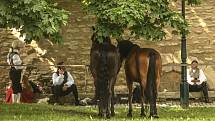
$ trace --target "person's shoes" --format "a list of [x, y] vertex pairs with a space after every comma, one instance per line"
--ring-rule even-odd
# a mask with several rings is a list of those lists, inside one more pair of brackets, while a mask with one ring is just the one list
[[86, 106], [84, 104], [80, 103], [80, 101], [76, 101], [75, 104], [75, 106]]
[[205, 103], [212, 103], [212, 101], [208, 100], [206, 100]]
[[75, 106], [78, 106], [80, 103], [79, 102], [75, 102]]

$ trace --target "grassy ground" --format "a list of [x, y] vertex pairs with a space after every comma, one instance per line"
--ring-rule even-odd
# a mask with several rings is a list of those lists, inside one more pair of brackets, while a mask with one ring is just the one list
[[[85, 121], [92, 120], [94, 121], [105, 120], [98, 117], [97, 116], [97, 108], [95, 108], [95, 106], [88, 107], [80, 106], [82, 107], [70, 106], [66, 106], [39, 104], [15, 104], [11, 105], [5, 104], [0, 104], [0, 120], [3, 121]], [[125, 106], [117, 106], [116, 109], [116, 115], [115, 117], [110, 119], [110, 121], [116, 121], [120, 120], [127, 121], [133, 120], [132, 121], [154, 120], [159, 121], [185, 121], [183, 120], [190, 121], [215, 121], [215, 107], [192, 107], [188, 109], [183, 109], [179, 107], [159, 107], [158, 109], [158, 113], [160, 117], [159, 119], [155, 119], [141, 118], [139, 116], [139, 108], [134, 108], [133, 117], [134, 118], [127, 118], [126, 115], [127, 111], [127, 107]]]

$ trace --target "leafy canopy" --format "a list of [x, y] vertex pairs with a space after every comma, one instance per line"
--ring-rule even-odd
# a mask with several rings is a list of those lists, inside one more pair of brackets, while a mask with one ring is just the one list
[[52, 40], [54, 42], [63, 42], [62, 38], [60, 34], [60, 28], [64, 25], [66, 25], [69, 13], [68, 12], [57, 7], [57, 4], [55, 4], [51, 3], [51, 0], [4, 0], [0, 0], [0, 27], [4, 27], [15, 28], [20, 31], [21, 35], [21, 36], [26, 35], [26, 37], [25, 41], [29, 42], [33, 39], [35, 40], [39, 40], [43, 38], [48, 38]]
[[[170, 4], [171, 0], [83, 0], [82, 2], [84, 6], [88, 12], [95, 15], [97, 19], [96, 25], [96, 29], [97, 33], [100, 38], [99, 41], [102, 41], [101, 36], [112, 36], [117, 38], [124, 34], [127, 30], [131, 36], [139, 37], [143, 37], [147, 40], [154, 41], [161, 40], [165, 37], [166, 33], [165, 34], [164, 28], [169, 26], [173, 28], [174, 32], [180, 33], [184, 32], [188, 32], [188, 28], [187, 22], [183, 18], [179, 12], [174, 10], [170, 8]], [[200, 0], [188, 0], [188, 4], [198, 4]]]

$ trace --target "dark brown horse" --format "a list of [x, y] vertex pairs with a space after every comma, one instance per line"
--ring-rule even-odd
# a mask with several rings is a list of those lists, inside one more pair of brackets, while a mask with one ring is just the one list
[[129, 110], [127, 115], [128, 117], [132, 117], [132, 100], [133, 82], [139, 82], [141, 87], [141, 116], [143, 117], [147, 116], [145, 115], [144, 106], [144, 100], [150, 103], [150, 117], [153, 117], [158, 118], [156, 105], [157, 91], [160, 83], [161, 73], [161, 63], [162, 65], [160, 53], [155, 50], [151, 48], [141, 48], [137, 45], [127, 40], [120, 40], [122, 41], [118, 41], [118, 46], [120, 54], [121, 61], [125, 60], [125, 67], [124, 65], [125, 71], [127, 84], [129, 92], [129, 98], [128, 96], [129, 104]]
[[120, 65], [120, 56], [118, 50], [115, 46], [111, 44], [111, 41], [109, 37], [102, 37], [103, 41], [103, 43], [98, 43], [96, 32], [94, 32], [92, 38], [91, 37], [92, 43], [92, 45], [90, 55], [90, 68], [92, 75], [94, 79], [95, 91], [95, 97], [99, 102], [98, 101], [99, 112], [99, 116], [110, 118], [110, 116], [114, 116], [114, 104], [113, 100], [114, 96], [114, 87]]

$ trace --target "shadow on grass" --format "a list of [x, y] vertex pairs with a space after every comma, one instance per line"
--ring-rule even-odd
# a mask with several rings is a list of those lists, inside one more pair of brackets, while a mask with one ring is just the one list
[[[89, 108], [85, 107], [72, 107], [68, 110], [60, 109], [53, 109], [53, 112], [58, 113], [63, 113], [65, 115], [75, 116], [84, 118], [88, 118], [90, 117], [94, 119], [103, 119], [102, 117], [98, 116], [98, 109], [94, 107]], [[127, 118], [127, 112], [124, 112], [126, 111], [121, 109], [123, 108], [119, 108], [115, 109], [115, 111], [116, 115], [113, 117], [111, 117], [111, 119], [114, 118], [114, 119], [118, 119]], [[75, 109], [70, 109], [73, 108]]]
[[199, 119], [204, 118], [214, 118], [214, 116], [215, 108], [213, 107], [191, 107], [187, 109], [177, 108], [170, 108], [164, 107], [166, 108], [159, 108], [159, 113], [161, 116], [161, 118], [201, 118]]
[[[97, 107], [67, 106], [55, 106], [49, 105], [27, 104], [19, 104], [12, 105], [0, 104], [0, 116], [4, 116], [4, 118], [10, 120], [8, 119], [14, 118], [10, 116], [12, 115], [16, 115], [18, 117], [23, 115], [22, 119], [26, 119], [26, 120], [30, 118], [35, 117], [35, 121], [38, 117], [38, 121], [40, 119], [45, 119], [42, 117], [50, 117], [47, 119], [55, 119], [68, 118], [72, 117], [78, 120], [80, 119], [87, 120], [90, 118], [98, 120], [102, 119], [98, 115], [97, 117], [98, 111]], [[160, 118], [159, 121], [165, 121], [163, 120], [172, 121], [177, 121], [175, 120], [181, 121], [185, 119], [191, 118], [192, 120], [197, 119], [197, 121], [202, 120], [211, 120], [215, 121], [215, 107], [191, 107], [187, 109], [183, 109], [179, 107], [158, 107], [158, 114]], [[115, 107], [116, 116], [110, 119], [117, 120], [131, 120], [127, 118], [127, 114], [128, 110], [126, 106]], [[140, 117], [140, 108], [135, 108], [134, 106], [133, 111], [133, 116], [132, 120], [134, 119], [136, 120], [140, 120], [144, 119]], [[145, 110], [147, 111], [147, 117], [149, 114], [149, 110]]]
[[53, 112], [59, 113], [63, 113], [67, 115], [76, 116], [80, 116], [87, 117], [91, 116], [93, 117], [97, 117], [100, 118], [97, 116], [97, 112], [87, 111], [86, 111], [83, 109], [71, 109], [67, 110], [57, 109], [53, 109]]

